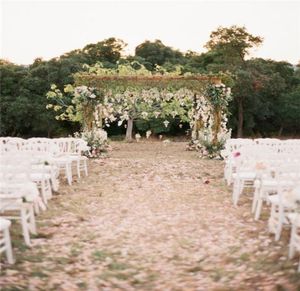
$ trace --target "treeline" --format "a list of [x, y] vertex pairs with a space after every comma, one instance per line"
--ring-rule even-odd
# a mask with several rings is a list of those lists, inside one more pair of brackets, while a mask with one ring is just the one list
[[[191, 51], [185, 53], [163, 44], [160, 40], [152, 41], [146, 41], [136, 47], [134, 56], [123, 56], [122, 53], [126, 45], [122, 40], [111, 38], [72, 51], [48, 61], [37, 59], [29, 66], [17, 65], [5, 60], [0, 60], [1, 81], [0, 96], [0, 111], [1, 115], [0, 126], [0, 136], [20, 136], [24, 137], [37, 136], [57, 136], [69, 134], [80, 129], [77, 123], [55, 121], [55, 112], [46, 109], [47, 102], [46, 94], [54, 82], [61, 90], [65, 84], [74, 83], [73, 74], [82, 70], [83, 63], [92, 65], [99, 61], [107, 68], [115, 68], [121, 63], [130, 63], [133, 67], [142, 64], [151, 72], [181, 70], [182, 74], [189, 72], [199, 74], [204, 74], [224, 72], [231, 75], [233, 100], [230, 104], [230, 111], [229, 126], [233, 129], [233, 136], [262, 136], [299, 135], [300, 131], [300, 63], [296, 66], [290, 63], [258, 58], [246, 59], [250, 49], [260, 45], [263, 41], [261, 37], [253, 36], [243, 27], [232, 26], [228, 28], [219, 28], [211, 33], [210, 38], [206, 45], [207, 52], [201, 54]], [[113, 126], [109, 130], [111, 134], [122, 133], [119, 128]], [[170, 126], [172, 135], [180, 130], [177, 126]], [[146, 128], [141, 121], [136, 123], [140, 130]]]

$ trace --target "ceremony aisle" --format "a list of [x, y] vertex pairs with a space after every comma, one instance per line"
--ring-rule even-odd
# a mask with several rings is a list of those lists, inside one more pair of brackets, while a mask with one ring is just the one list
[[275, 242], [273, 235], [268, 233], [267, 226], [268, 210], [262, 213], [262, 220], [254, 221], [251, 211], [251, 195], [242, 195], [238, 207], [234, 207], [231, 198], [231, 190], [224, 181], [223, 175], [224, 161], [200, 159], [195, 152], [185, 151], [186, 142], [147, 142], [135, 143], [113, 142], [109, 158], [89, 160], [89, 176], [74, 183], [70, 187], [63, 179], [60, 189], [49, 203], [49, 210], [37, 216], [38, 235], [32, 239], [34, 247], [26, 249], [19, 231], [12, 231], [13, 246], [17, 261], [13, 266], [3, 265], [1, 272], [1, 290], [165, 290], [296, 290], [300, 280], [296, 271], [297, 260], [287, 260], [289, 232], [285, 230], [280, 241]]

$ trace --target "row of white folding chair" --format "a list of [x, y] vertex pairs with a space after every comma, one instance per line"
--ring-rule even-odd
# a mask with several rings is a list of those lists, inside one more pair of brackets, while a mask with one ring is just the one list
[[81, 175], [81, 171], [85, 171], [84, 172], [86, 176], [88, 175], [87, 164], [87, 157], [82, 155], [81, 153], [88, 150], [89, 148], [86, 142], [81, 139], [75, 138], [59, 138], [53, 140], [58, 146], [60, 150], [60, 155], [68, 157], [71, 161], [76, 163], [77, 173], [77, 175], [80, 179]]
[[267, 198], [269, 203], [271, 204], [271, 211], [270, 216], [268, 220], [268, 227], [270, 232], [275, 234], [275, 241], [279, 240], [282, 230], [284, 224], [290, 224], [289, 217], [288, 219], [289, 214], [293, 213], [298, 210], [300, 201], [300, 190], [299, 177], [296, 181], [291, 180], [287, 181], [285, 180], [281, 183], [279, 182], [276, 188], [276, 194], [271, 195]]
[[[292, 217], [296, 215], [295, 211], [300, 211], [300, 188], [299, 184], [300, 178], [300, 160], [292, 164], [283, 166], [282, 164], [278, 169], [274, 171], [274, 167], [270, 172], [269, 179], [271, 180], [268, 184], [261, 181], [260, 190], [254, 192], [261, 194], [257, 198], [254, 194], [253, 206], [256, 205], [255, 219], [258, 219], [261, 211], [262, 201], [266, 200], [271, 206], [270, 216], [268, 220], [268, 227], [269, 231], [275, 234], [275, 240], [279, 239], [281, 234], [282, 228], [284, 224], [292, 224], [292, 227], [290, 243], [290, 258], [292, 258], [295, 250], [300, 251], [300, 215], [298, 219]], [[254, 181], [257, 188], [257, 180]], [[300, 271], [300, 260], [298, 270]], [[268, 187], [263, 187], [263, 185], [268, 185]]]
[[67, 178], [70, 185], [72, 181], [72, 170], [69, 163], [75, 162], [77, 170], [77, 175], [80, 179], [81, 175], [81, 171], [84, 171], [85, 175], [88, 175], [87, 164], [87, 157], [82, 155], [81, 153], [89, 149], [86, 142], [81, 139], [70, 137], [66, 138], [46, 139], [34, 138], [27, 140], [36, 145], [46, 143], [48, 146], [48, 151], [53, 152], [54, 156], [53, 162], [57, 164], [61, 168], [65, 169]]
[[84, 171], [85, 175], [88, 175], [87, 164], [87, 158], [81, 155], [81, 152], [88, 149], [86, 142], [81, 139], [69, 138], [50, 139], [44, 138], [32, 138], [25, 141], [19, 138], [7, 138], [5, 145], [5, 151], [12, 150], [18, 149], [22, 151], [34, 151], [48, 153], [52, 155], [49, 162], [64, 170], [65, 171], [68, 183], [71, 185], [72, 181], [72, 162], [76, 162], [77, 174], [80, 179], [80, 172]]
[[73, 184], [72, 183], [72, 160], [70, 160], [67, 156], [63, 155], [61, 155], [59, 151], [57, 146], [54, 142], [50, 141], [50, 142], [46, 141], [42, 143], [35, 141], [28, 141], [25, 146], [20, 149], [21, 152], [34, 153], [44, 158], [46, 164], [51, 165], [49, 166], [56, 167], [60, 171], [64, 171], [69, 185]]
[[[291, 227], [289, 246], [289, 257], [290, 259], [294, 257], [296, 251], [300, 252], [300, 187], [300, 182], [299, 180], [292, 186], [280, 185], [277, 190], [277, 195], [270, 196], [269, 200], [271, 204], [271, 211], [270, 216], [268, 221], [268, 225], [269, 231], [275, 234], [275, 240], [279, 240], [284, 225], [292, 226]], [[299, 259], [298, 268], [298, 272], [300, 272], [300, 257]]]
[[[46, 157], [45, 157], [38, 152], [11, 151], [13, 152], [6, 153], [0, 157], [1, 161], [0, 171], [2, 176], [5, 178], [5, 175], [11, 171], [10, 167], [19, 167], [19, 163], [23, 164], [26, 163], [26, 168], [23, 168], [24, 171], [23, 176], [25, 176], [31, 181], [29, 182], [34, 182], [40, 191], [42, 201], [38, 204], [36, 204], [35, 211], [38, 214], [40, 208], [45, 209], [48, 201], [52, 196], [52, 189], [57, 192], [58, 188], [58, 171], [56, 167], [49, 164], [45, 164]], [[14, 183], [11, 179], [9, 182]], [[22, 175], [21, 171], [19, 174]]]
[[52, 197], [52, 193], [50, 185], [50, 182], [54, 191], [58, 191], [58, 184], [59, 186], [58, 177], [58, 169], [54, 164], [49, 162], [52, 156], [44, 152], [31, 150], [17, 150], [14, 148], [8, 152], [6, 151], [2, 152], [2, 156], [5, 157], [16, 155], [20, 158], [28, 160], [30, 163], [30, 175], [32, 180], [37, 183], [42, 193], [43, 200], [46, 205], [47, 199]]
[[[28, 180], [28, 175], [41, 188], [41, 192], [44, 203], [46, 204], [48, 199], [51, 198], [50, 177], [54, 187], [57, 176], [57, 171], [53, 170], [53, 159], [58, 164], [62, 161], [62, 157], [58, 157], [54, 158], [46, 152], [47, 148], [38, 146], [38, 150], [34, 147], [28, 147], [28, 142], [21, 142], [22, 139], [18, 139], [18, 143], [9, 141], [5, 143], [0, 143], [0, 149], [4, 145], [10, 148], [9, 152], [3, 150], [0, 154], [6, 154], [0, 156], [1, 163], [0, 170], [0, 210], [3, 214], [7, 214], [7, 211], [20, 210], [20, 216], [25, 243], [29, 246], [31, 245], [30, 237], [30, 233], [36, 233], [35, 219], [34, 214], [34, 208], [37, 213], [40, 207], [44, 208], [42, 200], [37, 195], [37, 187]], [[5, 250], [9, 259], [9, 263], [13, 262], [7, 243], [7, 238], [2, 242], [6, 243], [1, 250]], [[23, 181], [8, 181], [17, 173], [21, 174]], [[86, 145], [80, 140], [75, 142], [81, 146], [77, 151], [81, 154], [81, 149]], [[5, 216], [10, 219], [16, 219], [16, 216]], [[14, 157], [13, 167], [11, 167], [11, 157]], [[4, 229], [5, 235], [7, 237], [7, 229]], [[47, 176], [46, 180], [39, 178]], [[84, 171], [87, 173], [86, 163]], [[26, 173], [26, 169], [30, 169], [30, 172]], [[24, 162], [26, 162], [26, 166], [24, 168]], [[30, 142], [31, 145], [36, 143]]]
[[64, 138], [56, 138], [52, 139], [48, 138], [36, 138], [24, 139], [16, 137], [0, 137], [0, 145], [10, 145], [14, 146], [18, 149], [22, 149], [24, 147], [30, 150], [30, 145], [35, 145], [35, 149], [37, 149], [39, 145], [41, 151], [52, 152], [55, 154], [61, 153], [77, 154], [81, 154], [81, 151], [85, 151], [89, 150], [89, 148], [84, 140], [77, 138], [70, 137]]
[[297, 152], [300, 148], [300, 139], [295, 139], [283, 140], [267, 138], [263, 138], [259, 139], [229, 139], [226, 141], [224, 150], [222, 151], [222, 155], [224, 159], [231, 158], [231, 157], [233, 153], [238, 151], [246, 146], [252, 146], [256, 148], [262, 146], [268, 147], [271, 150], [278, 152]]
[[[251, 156], [247, 156], [243, 158], [238, 157], [236, 162], [236, 166], [235, 173], [232, 174], [233, 184], [233, 191], [232, 196], [234, 205], [236, 206], [238, 202], [240, 196], [245, 188], [250, 187], [254, 187], [255, 189], [254, 202], [258, 194], [256, 194], [260, 186], [263, 185], [260, 181], [262, 179], [263, 173], [267, 171], [271, 171], [278, 166], [280, 167], [286, 165], [295, 165], [296, 168], [300, 170], [299, 163], [300, 165], [300, 157], [296, 158], [284, 155], [280, 155], [276, 154], [275, 156], [269, 156], [262, 159]], [[254, 206], [251, 208], [255, 211]], [[256, 206], [256, 202], [252, 204]]]
[[282, 186], [288, 187], [293, 186], [300, 178], [300, 158], [297, 160], [293, 159], [279, 160], [268, 161], [268, 163], [265, 169], [261, 170], [254, 183], [254, 194], [252, 206], [252, 212], [255, 213], [255, 219], [258, 220], [260, 216], [262, 205], [264, 201], [268, 201], [269, 195], [273, 193], [278, 191], [278, 187]]
[[221, 156], [226, 160], [231, 157], [231, 155], [235, 152], [236, 152], [242, 147], [246, 145], [250, 145], [253, 144], [253, 140], [251, 139], [238, 138], [236, 139], [227, 139], [223, 150], [221, 150]]
[[[25, 242], [27, 245], [31, 245], [30, 238], [30, 233], [36, 233], [36, 229], [34, 211], [41, 208], [45, 209], [36, 184], [30, 180], [30, 161], [16, 154], [12, 156], [1, 156], [0, 179], [0, 211], [5, 218], [10, 219], [21, 219], [22, 230]], [[20, 212], [20, 215], [11, 215], [11, 212], [16, 212]]]
[[[276, 155], [270, 154], [265, 160], [261, 159], [256, 159], [259, 155], [254, 155], [254, 162], [249, 155], [246, 159], [250, 160], [249, 164], [255, 165], [254, 169], [258, 170], [255, 175], [256, 176], [262, 175], [262, 171], [268, 167], [274, 176], [274, 171], [278, 165], [284, 165], [287, 167], [281, 166], [279, 168], [283, 174], [285, 180], [287, 179], [287, 175], [291, 174], [291, 178], [295, 179], [295, 185], [300, 179], [300, 158], [299, 153], [295, 156], [288, 153], [283, 153], [283, 150], [280, 155]], [[286, 219], [278, 219], [278, 201], [281, 200], [277, 197], [281, 194], [279, 194], [272, 196], [272, 199], [268, 202], [272, 205], [270, 218], [268, 222], [269, 230], [275, 233], [275, 238], [277, 239], [279, 238], [282, 226], [282, 223], [286, 222]], [[288, 222], [292, 224], [292, 227], [290, 243], [290, 257], [292, 257], [295, 250], [300, 251], [300, 214], [292, 213], [293, 214], [288, 213], [288, 216], [293, 216], [297, 215], [298, 219], [292, 219], [290, 218]], [[289, 209], [295, 212], [295, 208], [300, 206], [294, 203], [292, 208], [291, 205], [282, 209]], [[298, 189], [298, 199], [300, 203], [300, 198], [299, 187]], [[291, 165], [293, 165], [295, 172], [291, 171]], [[252, 185], [253, 180], [249, 181], [249, 186], [253, 186]], [[289, 179], [287, 185], [293, 185]], [[241, 154], [236, 156], [237, 159], [241, 158]], [[298, 270], [300, 271], [300, 260]], [[291, 163], [288, 168], [287, 163]], [[279, 185], [284, 185], [283, 183], [279, 183]], [[298, 178], [295, 177], [299, 174]], [[252, 177], [254, 176], [252, 171]], [[293, 173], [288, 173], [290, 171]], [[253, 205], [255, 204], [253, 201]], [[278, 187], [277, 192], [278, 194]]]
[[266, 164], [270, 164], [270, 162], [278, 160], [300, 160], [300, 151], [296, 154], [292, 155], [287, 153], [275, 153], [271, 151], [265, 150], [261, 150], [259, 151], [252, 148], [250, 149], [247, 147], [240, 151], [238, 155], [235, 155], [232, 159], [228, 159], [225, 165], [224, 170], [224, 177], [228, 185], [230, 185], [237, 174], [237, 172], [243, 169], [243, 166], [249, 162], [255, 164], [264, 160]]
[[224, 171], [224, 177], [227, 182], [229, 186], [232, 182], [232, 175], [236, 172], [237, 162], [250, 157], [252, 159], [259, 159], [263, 158], [267, 156], [274, 155], [278, 152], [271, 147], [264, 145], [257, 146], [256, 144], [252, 143], [250, 144], [246, 144], [242, 146], [236, 151], [232, 152], [227, 158], [225, 162]]
[[[271, 232], [275, 232], [275, 237], [277, 241], [280, 236], [282, 224], [286, 221], [282, 219], [278, 220], [277, 213], [282, 201], [280, 195], [279, 196], [280, 189], [290, 189], [299, 183], [300, 179], [300, 158], [298, 161], [294, 160], [289, 161], [283, 160], [270, 162], [271, 161], [262, 161], [253, 168], [254, 163], [252, 161], [247, 164], [250, 167], [241, 172], [239, 177], [234, 185], [233, 196], [235, 206], [242, 191], [245, 186], [252, 187], [254, 181], [254, 194], [252, 208], [252, 212], [255, 212], [255, 219], [257, 220], [260, 215], [263, 201], [266, 201], [273, 206], [271, 208], [271, 213], [269, 221], [269, 229]], [[293, 207], [288, 205], [288, 201], [287, 199], [285, 208], [293, 209]], [[267, 162], [269, 162], [268, 166]], [[299, 200], [300, 202], [300, 195]]]
[[[300, 252], [300, 188], [300, 184], [299, 177], [297, 178], [293, 175], [291, 175], [291, 179], [287, 179], [287, 173], [282, 177], [276, 180], [276, 188], [274, 184], [273, 189], [275, 192], [267, 197], [267, 201], [271, 204], [270, 216], [268, 220], [268, 228], [269, 232], [274, 233], [276, 241], [279, 240], [284, 225], [288, 225], [291, 226], [291, 231], [289, 245], [289, 258], [293, 258], [296, 251]], [[300, 260], [299, 258], [298, 268], [298, 272], [300, 272]]]

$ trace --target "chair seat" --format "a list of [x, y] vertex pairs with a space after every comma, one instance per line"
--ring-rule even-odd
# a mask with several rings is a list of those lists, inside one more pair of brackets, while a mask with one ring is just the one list
[[[271, 203], [277, 205], [279, 205], [280, 204], [279, 195], [272, 195], [268, 196], [267, 200]], [[295, 205], [292, 201], [290, 201], [287, 199], [283, 198], [282, 203], [285, 208], [289, 208], [294, 209]]]
[[28, 181], [28, 182], [20, 184], [1, 183], [0, 186], [1, 198], [15, 199], [24, 197], [28, 202], [30, 201], [34, 201], [38, 196], [39, 198], [39, 192], [37, 187], [35, 183], [33, 182]]
[[61, 165], [70, 164], [72, 163], [72, 159], [71, 159], [67, 156], [61, 156], [59, 157], [55, 157], [51, 159], [51, 162], [55, 164]]
[[232, 175], [234, 179], [237, 178], [248, 180], [248, 179], [251, 180], [255, 179], [256, 177], [256, 173], [254, 172], [248, 171], [250, 172], [245, 172], [235, 173]]
[[46, 173], [32, 173], [31, 175], [30, 173], [30, 178], [34, 181], [48, 180], [51, 179], [51, 175]]
[[74, 154], [73, 156], [72, 154], [67, 156], [67, 157], [73, 161], [74, 161], [81, 160], [79, 161], [87, 160], [87, 157], [85, 156], [78, 155]]
[[266, 187], [271, 186], [269, 187], [275, 186], [273, 187], [280, 186], [293, 186], [294, 184], [293, 182], [289, 180], [285, 180], [277, 181], [274, 179], [265, 179], [267, 180], [262, 180], [261, 185], [262, 187]]
[[292, 224], [297, 225], [295, 226], [300, 227], [300, 214], [298, 213], [291, 213], [287, 215], [289, 216], [288, 217]]

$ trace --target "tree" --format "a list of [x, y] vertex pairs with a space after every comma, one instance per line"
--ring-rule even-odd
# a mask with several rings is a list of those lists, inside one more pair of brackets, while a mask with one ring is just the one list
[[76, 127], [67, 122], [63, 123], [58, 123], [55, 119], [55, 114], [46, 110], [47, 101], [45, 96], [52, 82], [56, 82], [62, 86], [64, 85], [64, 82], [70, 82], [74, 79], [71, 77], [72, 71], [75, 67], [66, 60], [62, 61], [58, 60], [52, 60], [48, 62], [41, 59], [36, 59], [33, 64], [28, 67], [20, 66], [5, 62], [1, 62], [0, 66], [1, 72], [1, 94], [0, 106], [1, 114], [0, 131], [1, 135], [18, 136], [30, 137], [33, 136], [46, 136], [59, 135], [70, 131]]
[[212, 51], [219, 51], [224, 58], [226, 64], [233, 63], [233, 65], [244, 63], [245, 59], [245, 56], [249, 54], [249, 50], [254, 47], [258, 46], [262, 44], [263, 38], [258, 36], [254, 36], [247, 32], [246, 27], [239, 27], [234, 25], [228, 28], [220, 27], [215, 31], [210, 34], [210, 40], [206, 43], [205, 47]]
[[87, 59], [87, 63], [91, 65], [96, 63], [97, 62], [108, 62], [112, 64], [116, 64], [116, 63], [121, 57], [122, 52], [124, 48], [125, 48], [127, 44], [123, 41], [119, 39], [113, 37], [104, 40], [95, 44], [89, 44], [84, 47], [82, 51], [86, 55]]
[[171, 64], [180, 64], [184, 62], [184, 58], [181, 52], [163, 44], [160, 40], [156, 40], [153, 42], [147, 40], [141, 44], [136, 47], [135, 52], [135, 56], [140, 57], [144, 59], [143, 65], [150, 71], [156, 71], [156, 65], [161, 66], [168, 62]]
[[[224, 63], [218, 66], [219, 69], [228, 70], [234, 73], [238, 70], [246, 70], [246, 65], [245, 56], [249, 54], [249, 50], [254, 47], [258, 46], [262, 43], [263, 39], [258, 36], [254, 36], [247, 32], [245, 27], [232, 26], [228, 28], [220, 27], [215, 31], [210, 34], [210, 39], [206, 45], [210, 52], [215, 52], [222, 61]], [[241, 138], [243, 134], [244, 118], [245, 96], [243, 92], [239, 92], [240, 84], [232, 89], [233, 95], [235, 99], [237, 105], [238, 117], [237, 136]], [[240, 76], [245, 75], [241, 73]]]
[[[22, 106], [18, 106], [19, 102], [18, 98], [22, 85], [22, 81], [28, 73], [28, 69], [22, 66], [18, 66], [4, 60], [0, 60], [0, 72], [1, 70], [0, 81], [1, 85], [0, 90], [0, 133], [1, 136], [10, 135], [17, 135], [22, 128], [19, 127], [20, 123], [18, 122], [22, 115]], [[25, 126], [25, 124], [22, 125]]]

